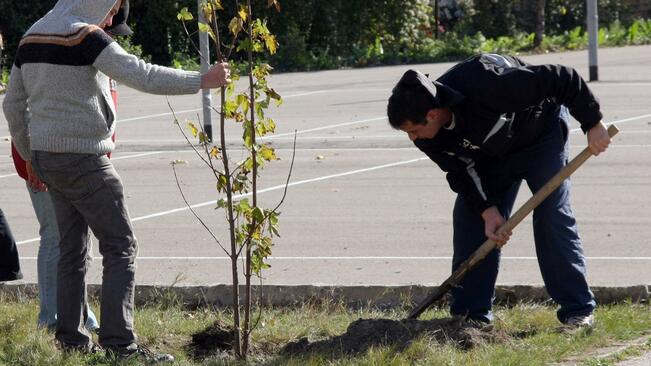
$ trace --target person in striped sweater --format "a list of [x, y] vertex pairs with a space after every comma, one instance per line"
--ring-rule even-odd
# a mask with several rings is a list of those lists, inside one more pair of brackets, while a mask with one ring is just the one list
[[152, 361], [167, 361], [174, 358], [164, 354], [152, 354], [138, 344], [133, 322], [135, 276], [137, 244], [126, 205], [122, 183], [106, 154], [114, 149], [115, 110], [110, 95], [109, 78], [141, 91], [157, 94], [193, 94], [204, 88], [217, 88], [230, 83], [230, 72], [228, 63], [214, 64], [205, 74], [180, 70], [149, 64], [126, 52], [102, 28], [110, 26], [123, 0], [59, 0], [51, 11], [29, 28], [21, 40], [15, 58], [3, 107], [16, 150], [26, 162], [28, 181], [32, 187], [46, 185], [52, 198], [61, 237], [58, 270], [58, 286], [57, 290], [58, 316], [55, 337], [64, 350], [94, 351], [96, 347], [84, 325], [87, 316], [84, 305], [86, 301], [85, 282], [88, 226], [99, 240], [99, 250], [103, 257], [103, 282], [101, 298], [101, 325], [98, 343], [119, 358], [141, 355]]
[[[39, 232], [40, 240], [37, 258], [37, 272], [40, 310], [37, 321], [38, 326], [54, 330], [56, 326], [57, 312], [56, 294], [57, 290], [57, 265], [59, 258], [59, 231], [57, 227], [55, 212], [49, 192], [43, 187], [32, 188], [28, 183], [27, 188], [35, 214], [39, 223]], [[126, 0], [114, 18], [113, 25], [104, 29], [110, 36], [127, 36], [133, 33], [127, 23], [128, 13], [128, 2]], [[28, 177], [26, 163], [20, 156], [12, 142], [12, 156], [15, 168], [19, 176], [27, 181]], [[91, 331], [99, 331], [99, 324], [96, 316], [87, 303], [86, 307], [87, 313], [86, 328]], [[114, 106], [117, 111], [117, 89], [115, 80], [109, 80], [111, 98]], [[92, 260], [91, 240], [88, 236], [88, 259]], [[115, 141], [115, 132], [112, 136], [112, 140]]]

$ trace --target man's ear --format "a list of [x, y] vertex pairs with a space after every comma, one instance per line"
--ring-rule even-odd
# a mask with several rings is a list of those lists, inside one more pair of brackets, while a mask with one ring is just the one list
[[439, 114], [437, 109], [430, 109], [427, 113], [425, 117], [426, 120], [428, 124], [431, 123], [435, 123], [439, 118], [438, 119]]

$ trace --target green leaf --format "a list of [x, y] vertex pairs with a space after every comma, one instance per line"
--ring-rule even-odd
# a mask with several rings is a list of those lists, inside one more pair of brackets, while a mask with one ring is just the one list
[[249, 110], [250, 102], [248, 95], [244, 94], [240, 94], [236, 97], [236, 101], [240, 108], [244, 114], [247, 114]]
[[253, 52], [259, 53], [264, 51], [264, 47], [262, 43], [258, 41], [254, 41], [253, 44]]
[[243, 39], [239, 44], [236, 49], [239, 52], [243, 51], [247, 51], [248, 52], [251, 48], [251, 40], [247, 38], [245, 39]]
[[265, 91], [265, 92], [269, 98], [279, 101], [282, 101], [282, 97], [272, 88], [267, 88]]
[[277, 226], [275, 225], [270, 225], [270, 232], [274, 235], [278, 237], [280, 237]]
[[265, 107], [263, 103], [256, 103], [255, 106], [255, 111], [257, 116], [260, 120], [264, 119], [264, 109]]
[[234, 207], [234, 209], [238, 212], [247, 215], [251, 212], [252, 209], [248, 201], [248, 199], [241, 199]]
[[249, 123], [245, 123], [244, 126], [243, 136], [244, 144], [248, 149], [251, 149], [252, 145], [253, 138], [252, 134], [253, 132]]
[[177, 15], [177, 19], [183, 21], [189, 21], [194, 19], [193, 15], [189, 12], [187, 7], [185, 7], [181, 9]]
[[210, 138], [208, 136], [205, 132], [200, 132], [199, 135], [199, 141], [201, 145], [204, 145], [210, 142]]
[[217, 208], [223, 208], [227, 207], [227, 200], [224, 198], [217, 200]]
[[273, 212], [269, 214], [269, 221], [271, 225], [276, 225], [278, 222], [278, 217], [279, 213], [275, 212]]
[[275, 132], [276, 125], [274, 120], [270, 118], [267, 121], [266, 126], [266, 130], [269, 132]]
[[[235, 84], [234, 82], [230, 82], [226, 88], [226, 94], [227, 98], [231, 98], [235, 90]], [[235, 79], [233, 77], [233, 75], [231, 75], [231, 80], [235, 81]]]
[[220, 174], [218, 178], [217, 185], [217, 189], [220, 193], [225, 191], [227, 186], [228, 180], [228, 179], [224, 174]]
[[257, 65], [253, 68], [253, 74], [256, 79], [263, 79], [267, 77], [272, 69], [274, 68], [270, 66], [270, 65], [266, 63], [261, 63], [263, 64]]
[[252, 212], [252, 217], [259, 223], [263, 221], [264, 219], [264, 214], [262, 210], [258, 207], [255, 207]]
[[234, 117], [234, 116], [238, 107], [237, 101], [229, 100], [224, 104], [224, 116], [229, 119], [235, 118]]
[[214, 40], [216, 40], [216, 38], [215, 34], [213, 30], [208, 24], [203, 23], [199, 22], [201, 23], [198, 23], [198, 28], [200, 32], [208, 33], [210, 37]]

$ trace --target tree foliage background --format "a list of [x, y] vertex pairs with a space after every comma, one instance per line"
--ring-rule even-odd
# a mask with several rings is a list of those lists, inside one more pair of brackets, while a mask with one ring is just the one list
[[[416, 49], [433, 38], [434, 16], [431, 4], [434, 0], [283, 0], [282, 15], [270, 18], [269, 30], [278, 36], [279, 52], [268, 61], [279, 70], [307, 70], [372, 64], [379, 59], [385, 63], [413, 62], [425, 60], [409, 58], [407, 50]], [[141, 48], [143, 56], [155, 63], [165, 65], [186, 65], [199, 58], [185, 39], [182, 27], [175, 17], [181, 8], [186, 7], [196, 15], [197, 0], [130, 0], [130, 24], [135, 32], [130, 42]], [[444, 3], [454, 3], [454, 9], [441, 8], [440, 28], [460, 39], [480, 32], [486, 37], [514, 36], [519, 32], [533, 32], [532, 11], [534, 0], [451, 0]], [[57, 0], [22, 1], [0, 0], [0, 31], [5, 37], [4, 67], [10, 65], [19, 39], [31, 24], [53, 7]], [[566, 33], [577, 27], [585, 27], [585, 0], [546, 0], [546, 34], [555, 35]], [[651, 3], [647, 0], [598, 0], [600, 24], [606, 26], [617, 20], [626, 27], [637, 18], [651, 18]], [[254, 0], [254, 12], [264, 17], [272, 10], [266, 8], [267, 0]], [[235, 14], [235, 10], [227, 5], [223, 16], [230, 17]], [[196, 24], [191, 24], [190, 32], [196, 32]]]

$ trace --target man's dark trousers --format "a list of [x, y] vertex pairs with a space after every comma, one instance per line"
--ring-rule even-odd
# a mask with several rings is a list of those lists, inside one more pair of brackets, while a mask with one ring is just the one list
[[11, 281], [20, 279], [23, 277], [20, 270], [19, 258], [15, 240], [11, 232], [10, 228], [2, 210], [0, 208], [0, 281]]
[[60, 256], [58, 268], [57, 287], [58, 314], [56, 338], [66, 345], [83, 346], [91, 343], [91, 337], [85, 327], [87, 317], [85, 276], [87, 269], [88, 239], [88, 226], [99, 240], [99, 250], [103, 257], [103, 273], [101, 303], [101, 326], [98, 340], [101, 346], [124, 347], [136, 341], [133, 325], [134, 297], [137, 244], [126, 207], [121, 179], [105, 155], [58, 153], [32, 151], [32, 163], [39, 176], [48, 186], [56, 214], [60, 235]]
[[[556, 315], [562, 323], [570, 317], [591, 314], [595, 307], [594, 297], [587, 284], [586, 277], [585, 259], [574, 216], [570, 206], [570, 182], [567, 178], [563, 184], [535, 209], [533, 215], [534, 238], [539, 266], [548, 294], [561, 306]], [[551, 122], [543, 136], [534, 144], [491, 163], [490, 178], [502, 198], [499, 208], [504, 218], [510, 215], [521, 181], [526, 181], [531, 191], [536, 192], [568, 162], [569, 149], [568, 138], [568, 116], [566, 108], [562, 108], [558, 118]], [[492, 305], [501, 251], [495, 250], [475, 268], [468, 273], [458, 288], [452, 290], [451, 314], [464, 315], [480, 321], [492, 321]], [[462, 198], [458, 197], [455, 204], [453, 216], [454, 226], [454, 246], [453, 271], [480, 246], [485, 242], [484, 223], [479, 213]]]

